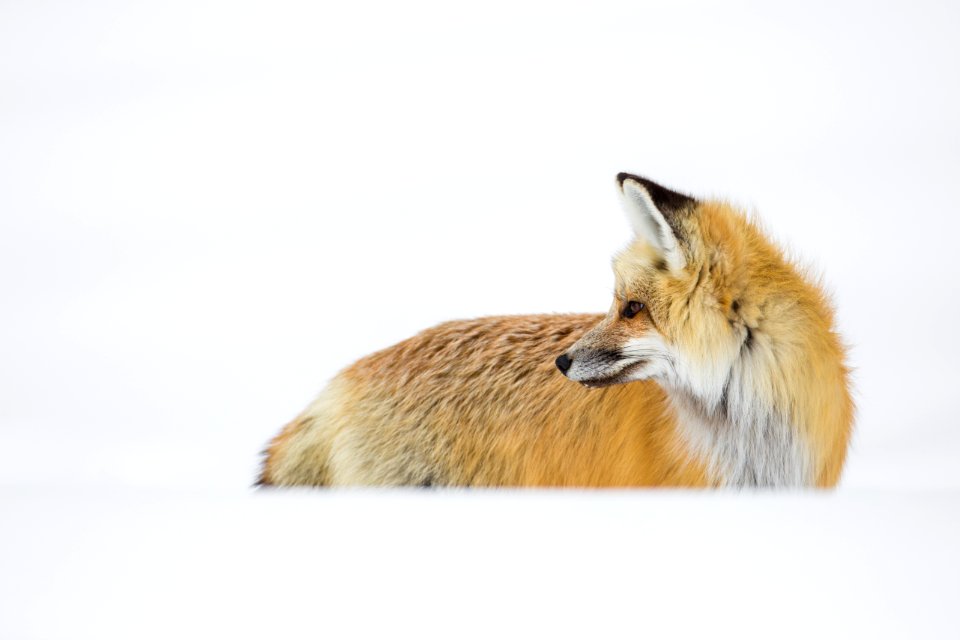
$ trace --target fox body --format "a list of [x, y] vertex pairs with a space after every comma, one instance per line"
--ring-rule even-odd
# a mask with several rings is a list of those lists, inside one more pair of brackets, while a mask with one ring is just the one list
[[777, 487], [834, 486], [840, 477], [854, 417], [843, 345], [834, 330], [831, 304], [819, 287], [767, 240], [756, 224], [727, 203], [692, 199], [637, 176], [621, 173], [616, 180], [636, 237], [614, 260], [615, 295], [607, 315], [546, 315], [487, 318], [446, 323], [361, 360], [340, 373], [308, 408], [269, 444], [259, 482], [270, 485], [559, 486], [578, 487], [671, 486], [681, 487], [738, 486]]

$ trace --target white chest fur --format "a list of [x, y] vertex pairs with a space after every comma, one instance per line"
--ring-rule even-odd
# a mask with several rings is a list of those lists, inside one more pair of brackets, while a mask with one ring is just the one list
[[739, 398], [732, 394], [721, 408], [708, 413], [700, 402], [684, 392], [670, 392], [671, 401], [677, 416], [680, 433], [695, 454], [699, 456], [722, 486], [741, 487], [803, 487], [812, 485], [812, 476], [808, 450], [801, 437], [791, 425], [775, 413], [754, 407], [745, 410]]

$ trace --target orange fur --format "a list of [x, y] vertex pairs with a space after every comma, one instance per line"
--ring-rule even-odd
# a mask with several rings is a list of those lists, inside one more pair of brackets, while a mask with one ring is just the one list
[[688, 456], [676, 436], [663, 391], [651, 381], [593, 391], [565, 380], [555, 369], [553, 359], [602, 318], [596, 315], [545, 315], [489, 318], [445, 323], [359, 361], [341, 373], [342, 389], [337, 392], [338, 403], [349, 408], [349, 421], [310, 410], [287, 426], [268, 451], [262, 480], [269, 485], [302, 484], [302, 466], [288, 469], [285, 445], [305, 429], [330, 429], [324, 440], [340, 441], [357, 448], [350, 456], [366, 460], [363, 464], [383, 467], [372, 474], [383, 484], [503, 486], [705, 486], [708, 482], [704, 468]]
[[[729, 464], [723, 467], [722, 437], [731, 438], [725, 418], [748, 434], [785, 425], [783, 450], [798, 458], [806, 485], [830, 487], [840, 479], [853, 419], [843, 347], [833, 328], [833, 314], [827, 297], [742, 214], [721, 202], [698, 202], [669, 214], [683, 249], [683, 268], [665, 268], [663, 251], [639, 236], [615, 261], [617, 295], [607, 315], [555, 315], [496, 317], [446, 323], [363, 359], [341, 372], [324, 392], [270, 443], [260, 482], [274, 485], [410, 485], [607, 487], [650, 486], [708, 487], [733, 483]], [[631, 341], [656, 335], [683, 363], [669, 377], [641, 379], [593, 390], [563, 378], [553, 360], [563, 352], [580, 359], [621, 349]], [[710, 377], [696, 378], [716, 367], [721, 383], [726, 359], [733, 363], [717, 403], [709, 400]], [[621, 311], [629, 300], [644, 300], [644, 312], [628, 319]], [[763, 471], [763, 461], [751, 461], [754, 450], [745, 446], [739, 457]], [[740, 485], [754, 483], [741, 471]], [[745, 386], [731, 391], [731, 379]], [[687, 370], [694, 381], [684, 387]]]

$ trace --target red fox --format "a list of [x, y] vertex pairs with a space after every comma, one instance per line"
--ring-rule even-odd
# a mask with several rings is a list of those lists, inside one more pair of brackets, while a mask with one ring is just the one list
[[445, 323], [361, 360], [338, 374], [321, 394], [269, 444], [259, 482], [264, 485], [377, 485], [519, 487], [832, 487], [840, 480], [854, 415], [843, 344], [835, 331], [831, 304], [824, 292], [777, 248], [748, 217], [724, 202], [694, 199], [637, 176], [621, 172], [616, 181], [636, 237], [614, 260], [615, 297], [606, 315], [541, 315], [486, 318]]

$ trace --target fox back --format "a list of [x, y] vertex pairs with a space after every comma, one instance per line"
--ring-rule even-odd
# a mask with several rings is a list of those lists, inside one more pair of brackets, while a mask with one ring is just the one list
[[485, 318], [444, 324], [361, 360], [340, 373], [300, 416], [284, 428], [268, 447], [260, 482], [269, 485], [567, 486], [834, 486], [840, 477], [854, 418], [843, 345], [835, 331], [831, 303], [818, 285], [784, 255], [747, 216], [722, 201], [699, 201], [632, 174], [619, 174], [616, 183], [636, 237], [614, 260], [615, 294], [607, 315], [552, 315]]

